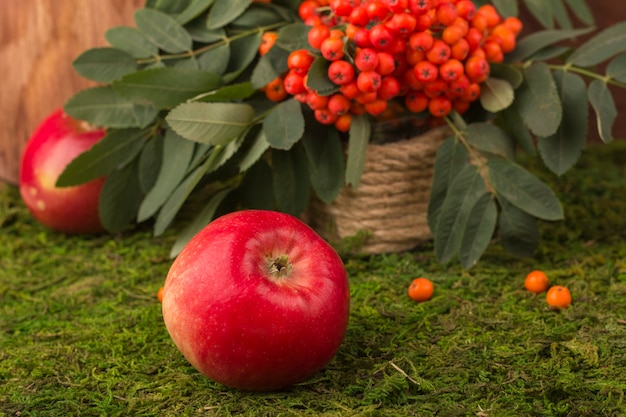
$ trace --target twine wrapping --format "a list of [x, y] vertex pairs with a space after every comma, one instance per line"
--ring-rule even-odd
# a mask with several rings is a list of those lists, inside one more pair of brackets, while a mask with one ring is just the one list
[[427, 219], [427, 209], [433, 173], [433, 166], [436, 152], [444, 139], [450, 135], [450, 130], [444, 125], [409, 139], [380, 145], [374, 144], [368, 145], [364, 171], [358, 188], [344, 187], [337, 198], [330, 205], [313, 198], [307, 214], [309, 222], [316, 231], [331, 241], [335, 241], [357, 235], [359, 231], [370, 233], [363, 246], [359, 248], [362, 253], [367, 254], [398, 252], [411, 249], [432, 238]]

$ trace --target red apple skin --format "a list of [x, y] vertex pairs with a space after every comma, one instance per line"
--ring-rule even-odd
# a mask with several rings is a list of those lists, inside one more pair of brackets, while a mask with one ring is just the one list
[[99, 219], [98, 210], [99, 196], [105, 179], [99, 179], [73, 187], [55, 187], [56, 181], [67, 165], [77, 156], [87, 150], [105, 135], [105, 130], [92, 127], [85, 122], [74, 119], [59, 109], [50, 114], [37, 128], [29, 139], [23, 152], [20, 166], [19, 183], [21, 197], [31, 213], [39, 222], [54, 230], [72, 234], [102, 232], [103, 228]]
[[[210, 223], [188, 243], [171, 266], [164, 285], [162, 308], [165, 324], [175, 344], [187, 360], [205, 376], [224, 385], [248, 391], [269, 391], [282, 389], [308, 378], [325, 366], [335, 355], [341, 345], [348, 322], [350, 300], [348, 279], [342, 261], [330, 245], [299, 219], [280, 212], [260, 210], [243, 210], [222, 216]], [[278, 278], [270, 272], [269, 264], [285, 254], [292, 269]]]

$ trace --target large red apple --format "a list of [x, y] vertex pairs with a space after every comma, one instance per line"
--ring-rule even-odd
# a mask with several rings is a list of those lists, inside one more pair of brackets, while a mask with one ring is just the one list
[[37, 128], [27, 142], [21, 160], [19, 182], [21, 196], [33, 216], [41, 223], [55, 230], [67, 233], [95, 233], [103, 230], [98, 213], [99, 198], [104, 179], [99, 179], [77, 186], [60, 188], [55, 186], [58, 177], [72, 160], [80, 154], [87, 150], [105, 135], [105, 130], [91, 126], [85, 122], [74, 119], [59, 109], [48, 116]]
[[243, 210], [222, 216], [210, 223], [188, 243], [171, 266], [164, 285], [162, 308], [165, 324], [176, 346], [193, 366], [210, 379], [231, 387], [255, 391], [279, 390], [306, 379], [321, 369], [335, 356], [344, 336], [349, 316], [349, 286], [343, 263], [331, 246], [299, 219], [283, 213], [260, 210]]

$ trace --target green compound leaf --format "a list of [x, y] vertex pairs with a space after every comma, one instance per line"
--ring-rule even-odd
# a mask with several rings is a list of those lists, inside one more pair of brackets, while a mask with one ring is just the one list
[[185, 9], [177, 15], [175, 16], [175, 20], [182, 25], [186, 24], [202, 14], [204, 12], [214, 3], [214, 0], [191, 0]]
[[251, 97], [257, 90], [253, 88], [251, 82], [242, 82], [242, 83], [227, 85], [207, 93], [197, 98], [198, 101], [209, 102], [227, 102], [241, 100]]
[[507, 160], [498, 158], [492, 158], [487, 163], [489, 170], [488, 178], [490, 182], [497, 194], [502, 196], [515, 206], [535, 217], [546, 220], [563, 220], [563, 209], [560, 202], [552, 190], [544, 183], [535, 176], [519, 166]]
[[540, 241], [540, 232], [536, 218], [506, 201], [506, 199], [501, 199], [501, 211], [499, 217], [499, 227], [501, 243], [504, 248], [511, 253], [518, 256], [527, 257], [532, 256], [539, 245]]
[[112, 46], [125, 52], [135, 58], [144, 58], [154, 56], [158, 54], [158, 47], [147, 39], [148, 38], [141, 32], [135, 28], [124, 26], [119, 26], [110, 29], [105, 32], [105, 37]]
[[626, 84], [626, 51], [616, 57], [608, 63], [606, 70], [606, 76]]
[[138, 9], [134, 14], [135, 22], [139, 30], [154, 44], [164, 51], [170, 53], [180, 53], [192, 50], [192, 41], [191, 37], [184, 27], [171, 16], [158, 10], [149, 8]]
[[302, 138], [305, 130], [305, 122], [300, 103], [293, 98], [282, 102], [277, 105], [268, 113], [263, 122], [263, 129], [266, 138], [272, 148], [284, 150], [289, 150], [296, 142]]
[[318, 94], [324, 96], [332, 94], [339, 90], [339, 86], [332, 82], [328, 76], [328, 69], [330, 65], [329, 61], [321, 57], [317, 57], [313, 62], [309, 70], [306, 83], [306, 86], [314, 90]]
[[509, 107], [514, 102], [514, 91], [512, 86], [508, 81], [499, 79], [490, 76], [484, 83], [481, 90], [480, 101], [483, 108], [489, 112], [496, 113]]
[[86, 51], [79, 55], [73, 62], [74, 69], [82, 76], [91, 80], [105, 83], [113, 81], [123, 76], [136, 70], [137, 66], [133, 57], [126, 52], [116, 48], [103, 47], [101, 48], [93, 48]]
[[165, 67], [143, 70], [129, 74], [121, 79], [112, 83], [113, 88], [121, 95], [130, 99], [139, 101], [144, 100], [151, 102], [156, 108], [161, 109], [173, 107], [186, 100], [205, 92], [216, 88], [221, 85], [221, 78], [216, 74], [200, 70], [196, 70]]
[[604, 142], [607, 143], [611, 142], [613, 139], [612, 131], [613, 125], [618, 114], [616, 106], [610, 91], [606, 83], [601, 80], [594, 80], [589, 84], [588, 93], [589, 102], [596, 113], [597, 127], [599, 135]]
[[214, 29], [223, 27], [230, 23], [238, 17], [252, 4], [252, 0], [215, 0], [215, 1], [209, 13], [207, 23], [207, 28]]
[[315, 120], [311, 120], [311, 124], [307, 125], [312, 128], [306, 130], [301, 142], [306, 152], [309, 175], [310, 181], [318, 197], [323, 201], [327, 203], [331, 202], [336, 198], [344, 184], [344, 150], [337, 129], [329, 129], [320, 124], [313, 124]]
[[239, 162], [239, 171], [244, 172], [250, 169], [266, 152], [270, 147], [270, 145], [265, 135], [265, 132], [261, 129], [254, 137], [253, 141], [246, 154], [242, 158]]
[[467, 140], [474, 146], [482, 151], [494, 154], [511, 159], [514, 157], [514, 148], [512, 138], [510, 138], [502, 128], [490, 123], [472, 123], [467, 126], [466, 132]]
[[365, 164], [367, 149], [371, 134], [371, 124], [369, 119], [364, 115], [353, 116], [349, 132], [345, 180], [345, 185], [350, 185], [356, 189], [359, 185]]
[[197, 61], [200, 69], [212, 73], [222, 75], [226, 72], [231, 54], [231, 50], [229, 44], [225, 43], [225, 44], [217, 46], [207, 51], [197, 55]]
[[595, 24], [593, 14], [589, 8], [585, 0], [565, 0], [566, 2], [577, 18], [581, 20], [581, 22], [588, 26], [592, 26]]
[[459, 251], [459, 255], [462, 267], [466, 269], [469, 269], [476, 264], [488, 246], [493, 236], [498, 218], [498, 213], [497, 206], [491, 193], [484, 193], [474, 206], [470, 214]]
[[535, 155], [536, 153], [535, 143], [528, 129], [525, 125], [520, 115], [515, 106], [512, 106], [498, 113], [496, 120], [496, 124], [501, 128], [519, 144], [525, 152], [531, 155]]
[[248, 36], [232, 41], [230, 45], [230, 58], [222, 80], [226, 84], [233, 82], [240, 74], [244, 72], [253, 61], [257, 58], [258, 48], [261, 42], [262, 33], [260, 31], [252, 35]]
[[146, 131], [138, 129], [110, 130], [105, 137], [90, 148], [71, 161], [66, 167], [57, 180], [56, 186], [60, 187], [73, 186], [106, 176], [114, 171], [118, 168], [127, 164], [137, 156], [142, 149], [144, 144]]
[[626, 22], [620, 22], [602, 31], [579, 47], [566, 59], [566, 63], [584, 67], [592, 66], [600, 63], [613, 56], [626, 50]]
[[513, 62], [522, 61], [529, 58], [545, 48], [553, 46], [555, 43], [574, 38], [591, 32], [594, 28], [584, 28], [582, 29], [572, 29], [562, 30], [560, 29], [546, 30], [534, 32], [519, 40], [514, 50], [506, 56], [507, 62]]
[[550, 137], [538, 139], [538, 148], [545, 165], [556, 174], [561, 175], [573, 166], [580, 156], [586, 142], [588, 126], [588, 111], [587, 88], [585, 83], [581, 77], [575, 74], [558, 71], [554, 73], [555, 80], [558, 87], [563, 105], [563, 121], [556, 133]]
[[517, 100], [515, 102], [516, 107], [529, 129], [538, 136], [545, 137], [549, 136], [555, 133], [561, 123], [562, 115], [562, 107], [556, 85], [548, 65], [544, 63], [536, 63], [525, 70], [525, 83], [519, 88]]
[[282, 28], [278, 31], [278, 37], [275, 45], [289, 52], [300, 49], [310, 49], [307, 39], [307, 34], [310, 28], [301, 22], [297, 22], [288, 25]]
[[159, 112], [150, 104], [141, 104], [135, 103], [121, 96], [110, 86], [102, 86], [82, 90], [70, 98], [64, 105], [64, 110], [70, 115], [75, 118], [86, 121], [95, 126], [101, 126], [111, 128], [120, 128], [145, 127], [152, 122]]
[[523, 0], [529, 12], [541, 23], [543, 27], [550, 29], [554, 27], [554, 23], [551, 4], [551, 1], [545, 0]]
[[450, 185], [449, 190], [441, 207], [434, 233], [434, 243], [436, 256], [441, 263], [448, 263], [459, 251], [470, 216], [475, 205], [485, 192], [485, 183], [478, 170], [474, 165], [466, 165], [459, 171]]
[[518, 0], [492, 0], [493, 5], [495, 6], [499, 13], [502, 17], [517, 16], [519, 12], [518, 7]]
[[163, 139], [163, 135], [159, 134], [149, 137], [139, 156], [139, 178], [143, 193], [144, 194], [148, 192], [154, 185], [161, 167], [162, 159]]
[[247, 104], [233, 103], [209, 103], [192, 102], [182, 104], [170, 111], [166, 118], [167, 123], [180, 135], [185, 138], [196, 142], [213, 145], [225, 145], [245, 131], [253, 121], [254, 115], [254, 109]]
[[291, 151], [273, 150], [272, 154], [273, 182], [278, 208], [282, 211], [297, 216], [301, 215], [309, 204], [311, 187], [309, 177], [305, 152], [301, 146], [296, 146]]
[[142, 191], [138, 173], [138, 160], [136, 160], [120, 169], [112, 172], [105, 181], [100, 195], [99, 204], [99, 211], [100, 219], [104, 228], [111, 233], [116, 233], [121, 231], [134, 220], [142, 197]]

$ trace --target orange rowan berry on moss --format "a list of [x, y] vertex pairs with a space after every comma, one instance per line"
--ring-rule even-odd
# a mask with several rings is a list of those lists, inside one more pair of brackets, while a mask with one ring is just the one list
[[432, 296], [434, 292], [434, 287], [433, 283], [429, 279], [422, 277], [418, 278], [415, 278], [411, 283], [408, 288], [408, 294], [411, 299], [417, 302], [421, 302], [429, 300]]

